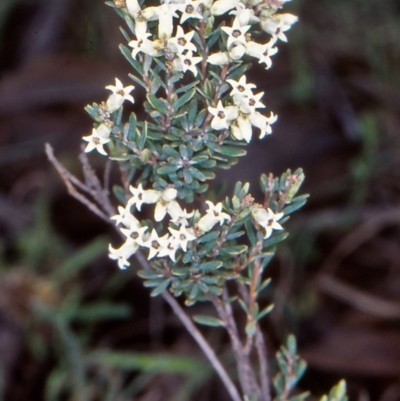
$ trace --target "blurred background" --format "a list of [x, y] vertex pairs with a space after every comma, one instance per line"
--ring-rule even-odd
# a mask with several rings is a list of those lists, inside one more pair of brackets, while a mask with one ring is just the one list
[[[57, 156], [72, 173], [82, 176], [78, 157], [82, 136], [90, 134], [92, 122], [83, 109], [86, 104], [106, 99], [105, 85], [113, 84], [116, 76], [128, 85], [129, 66], [117, 48], [124, 40], [118, 28], [123, 22], [100, 0], [0, 0], [0, 400], [12, 401], [91, 400], [189, 401], [228, 400], [227, 395], [195, 344], [160, 298], [151, 300], [135, 274], [135, 268], [122, 272], [107, 257], [108, 242], [119, 243], [114, 231], [71, 197], [43, 152], [45, 142], [51, 143]], [[229, 173], [220, 174], [218, 183], [240, 179], [258, 186], [256, 178], [263, 172], [281, 173], [288, 168], [304, 167], [306, 179], [302, 192], [312, 195], [306, 207], [290, 219], [290, 237], [280, 248], [269, 273], [273, 278], [271, 292], [264, 295], [266, 304], [273, 299], [277, 307], [263, 324], [271, 356], [289, 332], [295, 333], [309, 369], [300, 386], [321, 395], [342, 377], [347, 379], [351, 401], [400, 401], [400, 2], [396, 0], [294, 0], [284, 8], [301, 18], [288, 34], [289, 44], [281, 44], [270, 71], [255, 66], [251, 78], [265, 94], [265, 104], [279, 116], [273, 135], [260, 142], [254, 137], [247, 156]], [[219, 330], [203, 330], [228, 366], [232, 360], [227, 339]], [[90, 163], [102, 174], [103, 158], [91, 154]], [[208, 305], [198, 306], [206, 313]]]

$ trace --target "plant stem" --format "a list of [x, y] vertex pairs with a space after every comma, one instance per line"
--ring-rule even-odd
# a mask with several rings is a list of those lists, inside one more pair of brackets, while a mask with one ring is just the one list
[[[165, 301], [168, 303], [175, 314], [202, 350], [205, 355], [219, 376], [233, 401], [243, 401], [235, 385], [227, 373], [225, 369], [219, 360], [214, 351], [188, 315], [185, 312], [174, 297], [169, 292], [165, 291], [161, 293], [161, 294]], [[139, 250], [134, 255], [144, 269], [148, 269], [149, 265], [147, 260]]]
[[260, 373], [259, 373], [261, 385], [261, 389], [263, 396], [263, 400], [267, 401], [271, 401], [271, 396], [270, 381], [268, 364], [267, 351], [265, 343], [264, 338], [259, 325], [257, 323], [256, 332], [256, 345], [259, 362], [260, 368]]
[[[230, 304], [221, 300], [221, 299], [215, 296], [210, 297], [210, 299], [213, 303], [217, 311], [219, 316], [224, 323], [230, 338], [237, 365], [238, 374], [243, 393], [248, 396], [257, 395], [257, 399], [261, 401], [262, 399], [262, 395], [249, 359], [249, 355], [247, 355], [240, 340], [235, 320], [234, 319], [232, 309]], [[225, 292], [225, 298], [227, 298], [226, 290]]]

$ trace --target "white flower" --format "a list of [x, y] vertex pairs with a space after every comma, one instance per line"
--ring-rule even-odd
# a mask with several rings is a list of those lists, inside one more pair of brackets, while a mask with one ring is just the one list
[[137, 245], [142, 245], [143, 239], [143, 234], [149, 229], [145, 226], [140, 226], [140, 224], [136, 226], [134, 225], [128, 228], [120, 228], [121, 233], [126, 237], [128, 238], [132, 238], [134, 240], [139, 244]]
[[154, 57], [158, 56], [159, 54], [157, 50], [154, 46], [152, 41], [147, 38], [151, 36], [151, 33], [147, 33], [142, 36], [137, 36], [137, 40], [133, 40], [128, 43], [129, 46], [133, 48], [132, 53], [132, 58], [136, 59], [137, 53], [142, 52], [151, 56]]
[[162, 248], [166, 246], [166, 241], [168, 241], [168, 234], [162, 237], [159, 237], [156, 231], [153, 229], [150, 235], [145, 237], [141, 245], [149, 249], [148, 260], [149, 260], [155, 257]]
[[232, 45], [236, 44], [240, 44], [245, 45], [246, 43], [246, 32], [250, 29], [251, 25], [240, 26], [237, 20], [235, 18], [235, 20], [232, 27], [222, 27], [221, 29], [228, 35], [227, 44], [228, 50]]
[[249, 143], [251, 139], [252, 135], [252, 127], [251, 122], [248, 115], [242, 114], [237, 118], [237, 119], [232, 122], [231, 128], [231, 132], [234, 137], [239, 140], [244, 140]]
[[265, 233], [264, 235], [264, 239], [269, 238], [274, 230], [283, 230], [283, 227], [276, 221], [280, 220], [284, 213], [274, 213], [269, 207], [267, 210], [261, 207], [253, 207], [251, 213], [254, 220], [263, 228]]
[[129, 207], [125, 208], [121, 206], [118, 206], [118, 210], [119, 214], [115, 215], [110, 218], [111, 220], [115, 220], [115, 224], [117, 225], [121, 224], [125, 226], [126, 227], [136, 226], [140, 226], [139, 222], [133, 215], [129, 210]]
[[100, 124], [97, 128], [93, 128], [91, 136], [86, 136], [81, 138], [88, 143], [84, 151], [87, 153], [95, 149], [101, 154], [107, 156], [107, 154], [102, 146], [110, 141], [110, 135], [111, 131], [109, 127], [104, 124]]
[[202, 1], [196, 0], [198, 1], [192, 0], [186, 0], [184, 4], [178, 6], [178, 10], [182, 12], [180, 23], [181, 24], [183, 23], [189, 18], [203, 19], [203, 17], [199, 10], [202, 4]]
[[181, 54], [178, 54], [177, 64], [176, 68], [180, 71], [187, 72], [185, 71], [190, 70], [192, 72], [194, 76], [197, 76], [198, 70], [197, 72], [196, 64], [198, 64], [201, 60], [202, 62], [202, 57], [195, 57], [194, 58], [193, 53], [190, 49], [185, 55]]
[[242, 58], [246, 51], [246, 47], [242, 44], [232, 46], [229, 50], [229, 55], [232, 60], [239, 60]]
[[240, 2], [236, 6], [236, 10], [232, 10], [229, 14], [231, 15], [235, 15], [237, 20], [237, 23], [241, 26], [245, 26], [259, 21], [259, 18], [255, 17], [254, 14], [254, 10], [249, 8], [246, 8], [245, 4], [244, 4]]
[[230, 216], [222, 211], [222, 204], [221, 202], [215, 205], [210, 201], [206, 201], [208, 208], [205, 215], [201, 217], [197, 224], [198, 229], [202, 232], [206, 232], [212, 229], [214, 225], [218, 223], [222, 224], [226, 221], [230, 221]]
[[239, 1], [240, 0], [216, 0], [211, 7], [211, 13], [216, 16], [221, 15], [234, 8], [238, 5]]
[[132, 17], [136, 18], [137, 15], [141, 9], [139, 4], [137, 0], [126, 0], [126, 5], [128, 12]]
[[170, 214], [176, 214], [177, 207], [181, 208], [176, 200], [177, 194], [177, 189], [169, 187], [163, 191], [159, 192], [159, 196], [156, 202], [155, 212], [154, 213], [154, 217], [157, 222], [162, 221], [167, 213]]
[[158, 6], [151, 6], [153, 7], [148, 7], [140, 11], [140, 17], [143, 18], [148, 21], [153, 21], [158, 19]]
[[290, 29], [293, 24], [299, 19], [294, 15], [287, 13], [285, 14], [276, 14], [269, 16], [265, 18], [261, 18], [260, 25], [265, 32], [270, 33], [274, 37], [278, 38], [283, 41], [287, 43], [287, 38], [284, 32]]
[[193, 211], [189, 213], [185, 210], [187, 209], [182, 209], [176, 201], [176, 204], [174, 208], [170, 207], [168, 210], [168, 212], [171, 218], [171, 222], [177, 225], [182, 225], [186, 226], [189, 224], [188, 221], [189, 218], [193, 217], [194, 213], [194, 211]]
[[158, 252], [157, 257], [162, 258], [160, 257], [168, 256], [174, 263], [176, 260], [176, 252], [179, 248], [179, 244], [176, 240], [176, 239], [170, 236], [166, 236], [163, 240], [159, 242], [160, 247], [158, 248]]
[[192, 228], [188, 228], [183, 225], [181, 225], [179, 229], [179, 230], [174, 229], [170, 227], [168, 229], [172, 235], [172, 237], [181, 248], [186, 252], [187, 250], [187, 243], [196, 239], [196, 236], [193, 229]]
[[134, 100], [130, 93], [134, 88], [132, 84], [123, 88], [122, 82], [117, 78], [115, 78], [116, 86], [110, 85], [106, 86], [106, 89], [112, 91], [112, 96], [111, 94], [106, 103], [107, 109], [109, 113], [111, 113], [119, 109], [122, 105], [125, 100], [127, 100], [134, 103]]
[[191, 41], [193, 37], [195, 31], [191, 31], [185, 34], [181, 26], [178, 26], [177, 29], [176, 35], [168, 40], [168, 46], [173, 52], [182, 54], [185, 50], [197, 51], [196, 47]]
[[259, 59], [259, 63], [266, 63], [266, 69], [270, 68], [272, 64], [271, 58], [270, 57], [276, 54], [278, 51], [277, 47], [273, 47], [276, 42], [276, 38], [272, 38], [269, 42], [265, 44], [261, 44], [251, 41], [246, 42], [246, 53], [251, 56]]
[[261, 97], [263, 96], [264, 92], [261, 92], [257, 94], [247, 98], [243, 98], [240, 103], [238, 105], [241, 111], [241, 112], [249, 114], [254, 113], [256, 108], [265, 108], [265, 106], [260, 101]]
[[267, 117], [258, 112], [254, 112], [250, 117], [250, 121], [252, 125], [260, 129], [260, 133], [259, 138], [262, 139], [267, 134], [271, 134], [272, 132], [271, 124], [272, 124], [276, 122], [278, 117], [274, 114], [271, 111], [270, 117]]
[[246, 99], [253, 96], [252, 88], [256, 88], [256, 85], [251, 83], [247, 84], [246, 82], [247, 78], [243, 74], [239, 81], [236, 81], [231, 79], [227, 79], [227, 81], [232, 87], [233, 88], [230, 94], [233, 98], [236, 105], [239, 105]]
[[140, 183], [137, 188], [130, 186], [129, 189], [133, 196], [128, 200], [127, 205], [129, 208], [133, 205], [140, 211], [143, 203], [150, 204], [155, 203], [159, 200], [160, 192], [155, 190], [144, 190], [141, 183]]
[[172, 36], [173, 28], [173, 18], [179, 16], [176, 13], [177, 5], [169, 2], [170, 1], [165, 1], [162, 5], [158, 6], [157, 10], [158, 22], [158, 38], [164, 40], [168, 39]]
[[207, 58], [207, 62], [213, 65], [224, 65], [229, 63], [230, 61], [229, 53], [225, 52], [219, 52], [211, 55]]
[[238, 111], [237, 107], [233, 106], [229, 106], [225, 107], [223, 106], [221, 101], [219, 101], [216, 108], [209, 105], [208, 110], [214, 117], [211, 122], [211, 127], [216, 130], [228, 129], [231, 124], [231, 121], [238, 117]]
[[131, 238], [127, 238], [124, 244], [118, 249], [114, 249], [110, 243], [109, 248], [109, 258], [113, 260], [118, 260], [118, 265], [120, 269], [126, 269], [130, 264], [128, 260], [136, 251], [139, 247], [138, 242]]

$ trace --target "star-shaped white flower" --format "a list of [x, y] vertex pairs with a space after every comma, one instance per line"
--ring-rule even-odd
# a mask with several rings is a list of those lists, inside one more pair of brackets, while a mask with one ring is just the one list
[[179, 70], [185, 72], [189, 70], [194, 74], [192, 75], [197, 76], [198, 72], [196, 67], [196, 63], [197, 64], [202, 61], [202, 57], [199, 57], [193, 56], [193, 53], [190, 49], [185, 55], [183, 54], [178, 54], [178, 60], [180, 61], [179, 66]]
[[228, 129], [231, 124], [231, 121], [238, 117], [238, 108], [234, 106], [230, 106], [224, 107], [221, 101], [218, 101], [217, 107], [213, 107], [209, 106], [208, 110], [214, 117], [211, 122], [211, 127], [216, 130]]
[[265, 63], [265, 67], [266, 69], [270, 68], [272, 64], [271, 57], [278, 52], [278, 48], [273, 46], [276, 42], [276, 38], [273, 37], [268, 43], [264, 44], [260, 44], [256, 42], [252, 41], [246, 42], [246, 54], [247, 54], [258, 59], [260, 64]]
[[110, 243], [109, 248], [109, 258], [113, 260], [118, 260], [118, 265], [120, 269], [126, 269], [130, 264], [128, 260], [137, 250], [139, 247], [138, 243], [132, 238], [127, 238], [124, 244], [118, 249], [114, 249]]
[[187, 249], [187, 245], [189, 241], [190, 242], [196, 239], [196, 236], [193, 229], [191, 228], [186, 227], [182, 224], [179, 229], [179, 230], [169, 227], [168, 230], [169, 230], [171, 234], [173, 239], [175, 240], [179, 247], [181, 247], [186, 253]]
[[149, 204], [156, 203], [160, 196], [160, 192], [155, 190], [144, 190], [142, 184], [140, 183], [137, 188], [130, 186], [129, 189], [132, 195], [132, 197], [128, 201], [126, 206], [130, 208], [133, 205], [140, 211], [143, 203]]
[[271, 34], [275, 38], [277, 38], [287, 43], [287, 38], [284, 32], [290, 29], [293, 24], [299, 20], [297, 16], [287, 13], [285, 14], [276, 14], [269, 16], [265, 18], [261, 18], [260, 25], [262, 30]]
[[186, 209], [182, 209], [179, 204], [177, 202], [174, 208], [170, 207], [168, 210], [168, 212], [171, 218], [171, 222], [177, 225], [182, 225], [186, 226], [189, 224], [188, 221], [189, 218], [193, 217], [194, 213], [194, 211], [193, 211], [189, 213]]
[[229, 14], [231, 15], [235, 15], [237, 20], [237, 23], [241, 26], [245, 26], [259, 21], [259, 18], [255, 17], [253, 8], [247, 8], [246, 5], [240, 2], [236, 6], [236, 10], [232, 10]]
[[229, 49], [232, 45], [237, 44], [235, 45], [241, 44], [245, 46], [246, 42], [246, 32], [250, 29], [251, 25], [240, 26], [238, 22], [235, 20], [232, 27], [222, 27], [221, 29], [228, 35], [227, 44], [227, 48]]
[[177, 29], [176, 35], [168, 40], [168, 46], [173, 52], [182, 54], [185, 50], [197, 51], [196, 46], [191, 41], [193, 37], [195, 31], [191, 31], [185, 34], [182, 27], [179, 25]]
[[227, 79], [227, 82], [231, 85], [232, 89], [230, 93], [230, 94], [233, 98], [236, 105], [240, 105], [242, 102], [248, 98], [253, 97], [253, 93], [252, 89], [257, 87], [255, 86], [257, 85], [250, 83], [246, 83], [247, 79], [246, 75], [242, 75], [238, 82], [232, 79]]
[[117, 225], [121, 224], [125, 226], [125, 227], [140, 226], [140, 222], [134, 216], [130, 211], [128, 207], [127, 208], [121, 207], [123, 206], [118, 206], [118, 212], [120, 213], [115, 215], [110, 218], [111, 220], [115, 220], [115, 224]]
[[222, 211], [223, 206], [221, 202], [215, 205], [210, 201], [206, 201], [208, 208], [205, 215], [201, 217], [197, 224], [198, 229], [202, 232], [206, 232], [212, 229], [214, 225], [218, 223], [222, 224], [226, 221], [230, 222], [230, 216]]
[[125, 100], [127, 100], [134, 103], [134, 99], [130, 93], [135, 87], [131, 85], [124, 87], [121, 81], [117, 78], [115, 78], [116, 85], [109, 85], [105, 88], [113, 92], [108, 99], [106, 103], [107, 107], [107, 110], [111, 113], [119, 109], [122, 105]]
[[128, 43], [129, 46], [133, 48], [132, 53], [131, 51], [132, 58], [136, 60], [137, 54], [140, 52], [142, 52], [151, 56], [151, 57], [155, 57], [159, 55], [159, 53], [157, 49], [156, 50], [152, 41], [148, 39], [152, 35], [149, 33], [147, 33], [142, 36], [137, 36], [137, 40], [133, 40]]
[[166, 242], [168, 241], [168, 234], [164, 235], [163, 237], [159, 237], [156, 231], [153, 229], [150, 235], [146, 236], [143, 241], [141, 245], [144, 247], [149, 249], [148, 260], [149, 260], [155, 257], [160, 251], [162, 249], [166, 246]]
[[273, 113], [271, 111], [270, 117], [267, 117], [258, 112], [254, 112], [250, 117], [250, 121], [252, 125], [260, 129], [260, 134], [258, 138], [263, 139], [265, 135], [273, 133], [272, 132], [272, 130], [271, 125], [276, 122], [278, 117]]
[[264, 230], [264, 239], [269, 238], [274, 230], [283, 230], [283, 228], [278, 222], [282, 217], [284, 213], [283, 212], [275, 214], [269, 207], [267, 210], [261, 207], [257, 207], [253, 207], [251, 213], [253, 218]]
[[261, 92], [257, 94], [241, 100], [239, 107], [241, 112], [249, 114], [254, 113], [256, 108], [265, 108], [265, 106], [260, 100], [264, 93], [265, 92]]
[[176, 261], [176, 252], [179, 248], [179, 244], [177, 242], [172, 236], [167, 236], [167, 234], [165, 240], [164, 240], [160, 242], [160, 248], [159, 246], [157, 257], [161, 258], [167, 256], [174, 262]]
[[180, 20], [180, 24], [184, 23], [187, 19], [192, 18], [199, 19], [203, 19], [203, 15], [200, 13], [200, 9], [203, 2], [198, 0], [185, 0], [184, 4], [179, 4], [178, 6], [178, 10], [182, 12], [181, 18]]
[[88, 143], [84, 151], [86, 153], [90, 152], [95, 149], [102, 155], [107, 156], [107, 154], [103, 147], [103, 146], [110, 141], [110, 135], [111, 131], [109, 127], [104, 124], [100, 124], [97, 128], [93, 128], [91, 136], [84, 136], [82, 139]]

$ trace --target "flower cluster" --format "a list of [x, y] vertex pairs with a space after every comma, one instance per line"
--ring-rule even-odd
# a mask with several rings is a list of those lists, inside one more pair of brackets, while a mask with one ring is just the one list
[[217, 107], [208, 107], [208, 111], [214, 116], [211, 122], [211, 127], [216, 130], [221, 130], [230, 128], [233, 137], [239, 140], [244, 140], [250, 143], [252, 132], [252, 125], [260, 129], [260, 139], [272, 132], [271, 125], [277, 120], [277, 116], [272, 113], [267, 118], [255, 109], [266, 107], [260, 102], [263, 92], [254, 95], [252, 90], [256, 85], [246, 83], [246, 77], [244, 74], [239, 81], [227, 79], [232, 88], [230, 94], [233, 101], [234, 105], [223, 106], [221, 101], [219, 101]]
[[[223, 206], [221, 202], [215, 204], [207, 199], [207, 211], [203, 216], [197, 211], [187, 212], [186, 209], [182, 209], [176, 199], [177, 193], [176, 189], [168, 187], [161, 191], [151, 189], [145, 190], [140, 183], [137, 188], [130, 186], [131, 197], [125, 207], [120, 206], [118, 210], [119, 214], [112, 217], [121, 232], [126, 239], [123, 245], [118, 250], [109, 245], [109, 257], [114, 260], [118, 260], [118, 265], [122, 270], [130, 265], [129, 258], [141, 247], [148, 251], [148, 259], [169, 257], [171, 261], [176, 262], [176, 254], [179, 249], [186, 252], [193, 241], [201, 241], [201, 237], [212, 230], [218, 223], [221, 227], [231, 221], [231, 216], [223, 211]], [[265, 209], [260, 205], [256, 204], [251, 206], [251, 215], [253, 220], [263, 231], [264, 239], [269, 238], [274, 230], [281, 230], [284, 228], [277, 222], [282, 218], [283, 213], [274, 214], [271, 209]], [[167, 229], [168, 232], [160, 236], [155, 229], [141, 223], [132, 212], [132, 207], [140, 212], [143, 204], [151, 204], [155, 205], [153, 218], [157, 222], [161, 222], [169, 217]]]
[[[177, 11], [181, 13], [180, 24], [183, 24], [188, 18], [203, 19], [199, 11], [203, 1], [182, 1], [178, 2], [166, 1], [158, 7], [154, 6], [142, 9], [137, 0], [126, 0], [126, 7], [129, 14], [133, 19], [135, 24], [135, 33], [136, 39], [130, 41], [128, 46], [132, 47], [132, 57], [136, 60], [138, 53], [143, 53], [153, 57], [165, 56], [174, 71], [180, 71], [185, 72], [189, 70], [196, 76], [198, 72], [196, 66], [203, 58], [195, 55], [197, 49], [192, 40], [195, 32], [193, 30], [185, 33], [181, 25], [178, 25], [174, 36], [173, 37], [174, 26], [173, 19], [178, 17]], [[153, 35], [148, 30], [148, 22], [158, 21], [157, 35]]]
[[110, 90], [112, 93], [107, 100], [100, 105], [100, 110], [101, 122], [97, 127], [92, 129], [92, 134], [88, 136], [84, 136], [82, 140], [88, 142], [84, 152], [90, 152], [95, 149], [102, 155], [107, 156], [107, 153], [104, 149], [104, 145], [110, 142], [111, 138], [111, 131], [113, 124], [110, 118], [110, 114], [120, 109], [122, 106], [125, 100], [127, 100], [134, 104], [134, 99], [130, 93], [134, 88], [133, 84], [126, 87], [124, 87], [121, 81], [117, 78], [115, 78], [116, 85], [110, 85], [106, 86], [106, 89]]
[[[291, 14], [278, 12], [287, 0], [165, 0], [158, 6], [144, 6], [145, 2], [141, 5], [138, 0], [114, 0], [115, 6], [128, 23], [134, 38], [126, 36], [130, 49], [126, 48], [131, 60], [139, 74], [159, 74], [163, 69], [168, 72], [170, 81], [166, 84], [162, 84], [159, 78], [154, 77], [146, 82], [136, 79], [153, 96], [150, 109], [146, 109], [153, 118], [169, 114], [164, 120], [156, 121], [162, 124], [183, 113], [183, 110], [176, 110], [171, 106], [178, 103], [174, 86], [182, 77], [188, 71], [206, 83], [209, 74], [225, 68], [239, 66], [244, 57], [256, 58], [268, 68], [272, 65], [271, 58], [277, 51], [276, 42], [287, 40], [285, 32], [297, 21], [297, 17]], [[234, 140], [250, 142], [253, 128], [260, 129], [259, 139], [272, 132], [271, 125], [277, 120], [277, 116], [271, 112], [267, 117], [258, 110], [265, 107], [261, 102], [262, 92], [253, 94], [254, 84], [246, 84], [246, 76], [242, 74], [233, 80], [228, 74], [218, 85], [222, 87], [231, 86], [229, 97], [220, 97], [218, 93], [209, 93], [198, 85], [201, 90], [196, 94], [197, 102], [202, 102], [209, 114], [207, 121], [211, 121], [211, 129], [217, 131], [228, 130]], [[115, 78], [115, 85], [105, 86], [111, 93], [107, 100], [99, 105], [87, 106], [97, 123], [91, 134], [83, 137], [87, 144], [84, 152], [96, 151], [103, 155], [108, 156], [103, 146], [112, 144], [111, 148], [116, 149], [113, 141], [119, 138], [117, 134], [122, 131], [121, 127], [115, 126], [116, 118], [113, 113], [120, 111], [125, 101], [135, 103], [132, 95], [133, 85], [124, 86], [119, 78]], [[215, 18], [226, 14], [231, 15], [230, 22], [218, 29], [214, 28]], [[170, 91], [166, 99], [161, 99], [157, 93], [161, 86]], [[251, 33], [260, 28], [269, 36], [264, 40], [262, 35], [254, 38]], [[219, 37], [220, 51], [209, 54]], [[158, 64], [156, 73], [151, 68], [154, 59]], [[188, 102], [195, 93], [188, 92]], [[186, 105], [182, 101], [181, 108]]]
[[[148, 249], [148, 259], [168, 257], [175, 262], [176, 258], [176, 252], [180, 249], [186, 252], [189, 243], [209, 231], [217, 224], [221, 225], [230, 221], [230, 216], [222, 211], [222, 203], [214, 204], [210, 201], [206, 201], [208, 208], [203, 216], [196, 212], [187, 212], [186, 209], [182, 209], [176, 199], [177, 193], [176, 189], [168, 187], [161, 191], [151, 189], [145, 190], [140, 183], [137, 188], [130, 186], [131, 197], [125, 207], [120, 206], [118, 210], [119, 214], [112, 217], [126, 239], [124, 244], [118, 249], [109, 246], [109, 257], [114, 260], [118, 260], [119, 267], [123, 269], [129, 266], [129, 258], [141, 247]], [[155, 204], [154, 213], [154, 220], [159, 223], [169, 216], [168, 233], [160, 236], [154, 228], [150, 229], [147, 225], [142, 225], [138, 219], [132, 214], [132, 207], [141, 212], [142, 204]]]
[[[222, 27], [223, 32], [227, 35], [227, 50], [210, 55], [207, 60], [210, 64], [219, 65], [225, 65], [232, 61], [236, 61], [242, 59], [245, 54], [258, 59], [260, 63], [265, 64], [266, 69], [270, 68], [272, 64], [271, 57], [279, 51], [274, 46], [278, 39], [284, 41], [288, 41], [284, 33], [297, 21], [297, 17], [288, 13], [282, 14], [276, 13], [286, 0], [270, 1], [257, 0], [253, 1], [227, 0], [218, 0], [212, 5], [211, 9], [212, 15], [222, 15], [229, 11], [231, 15], [235, 15], [232, 26]], [[271, 35], [271, 39], [265, 43], [259, 43], [252, 40], [249, 30], [253, 24], [259, 24], [261, 29]]]

